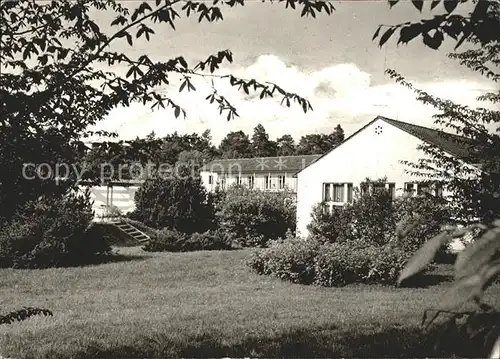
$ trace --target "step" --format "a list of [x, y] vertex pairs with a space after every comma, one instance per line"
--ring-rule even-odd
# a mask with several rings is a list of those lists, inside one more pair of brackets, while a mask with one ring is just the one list
[[150, 237], [129, 223], [120, 222], [118, 223], [114, 223], [115, 226], [123, 232], [139, 242], [142, 243], [148, 242], [150, 239]]

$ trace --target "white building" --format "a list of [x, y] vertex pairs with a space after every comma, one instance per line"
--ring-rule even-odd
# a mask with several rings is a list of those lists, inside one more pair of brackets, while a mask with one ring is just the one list
[[229, 186], [237, 184], [246, 186], [250, 188], [271, 191], [278, 191], [286, 189], [296, 193], [297, 187], [297, 178], [293, 175], [317, 160], [322, 155], [301, 155], [297, 156], [270, 157], [254, 158], [218, 159], [204, 165], [200, 173], [203, 184], [209, 193], [213, 191], [218, 187], [226, 190]]
[[[307, 226], [310, 222], [312, 209], [317, 204], [324, 201], [328, 206], [341, 205], [352, 200], [354, 188], [359, 188], [361, 183], [367, 178], [375, 180], [386, 177], [388, 182], [384, 185], [395, 194], [405, 192], [420, 193], [424, 188], [419, 188], [418, 182], [423, 179], [416, 177], [405, 172], [405, 165], [400, 161], [410, 161], [415, 162], [425, 154], [416, 148], [425, 142], [436, 145], [449, 154], [459, 159], [467, 157], [467, 153], [470, 149], [466, 138], [419, 126], [378, 116], [345, 140], [338, 146], [318, 159], [313, 163], [297, 173], [297, 233], [301, 236], [308, 236]], [[437, 193], [441, 192], [439, 188], [433, 188]]]

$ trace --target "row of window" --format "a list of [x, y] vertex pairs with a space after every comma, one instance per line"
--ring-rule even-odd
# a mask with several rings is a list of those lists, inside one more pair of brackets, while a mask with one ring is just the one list
[[[273, 176], [264, 176], [264, 183], [265, 189], [271, 189], [276, 188], [276, 185], [272, 183]], [[286, 176], [280, 175], [276, 177], [278, 181], [278, 189], [284, 189], [286, 185]], [[247, 176], [247, 180], [245, 184], [250, 188], [254, 188], [255, 182], [255, 177], [252, 175]], [[235, 183], [238, 185], [243, 185], [242, 176], [237, 176], [235, 179]], [[222, 188], [225, 188], [226, 182], [226, 178], [222, 177], [218, 183]], [[208, 178], [209, 185], [214, 184], [214, 180], [212, 174]]]
[[[353, 183], [323, 183], [323, 201], [330, 202], [341, 203], [352, 202], [353, 194]], [[441, 197], [443, 193], [441, 185], [431, 185], [409, 182], [404, 182], [404, 191], [413, 195], [419, 195], [426, 193]], [[379, 182], [362, 185], [360, 189], [361, 195], [367, 194], [367, 193], [381, 189], [385, 189], [389, 191], [394, 199], [396, 192], [396, 186], [394, 182], [380, 183]]]

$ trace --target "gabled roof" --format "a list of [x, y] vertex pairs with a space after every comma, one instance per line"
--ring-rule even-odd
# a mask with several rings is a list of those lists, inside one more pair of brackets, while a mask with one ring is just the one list
[[[473, 153], [477, 151], [472, 140], [465, 137], [417, 125], [391, 119], [381, 116], [377, 116], [377, 117], [365, 125], [355, 132], [336, 147], [322, 155], [315, 162], [324, 157], [346, 142], [378, 120], [381, 120], [425, 142], [435, 146], [452, 155], [467, 162], [467, 161]], [[296, 174], [304, 170], [308, 165], [297, 172]]]
[[216, 173], [230, 173], [234, 174], [241, 173], [271, 173], [280, 172], [295, 173], [308, 166], [322, 156], [318, 154], [319, 155], [306, 155], [288, 156], [272, 157], [250, 158], [220, 159], [209, 162], [202, 167], [201, 171]]
[[450, 154], [462, 160], [466, 160], [473, 154], [474, 144], [471, 139], [441, 131], [399, 121], [382, 117], [378, 118], [418, 138], [423, 141], [433, 145]]

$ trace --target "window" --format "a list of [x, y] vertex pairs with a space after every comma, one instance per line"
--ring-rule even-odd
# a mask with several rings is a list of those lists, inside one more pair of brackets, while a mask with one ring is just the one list
[[332, 195], [334, 203], [335, 202], [344, 202], [344, 184], [333, 184], [332, 188], [333, 190], [333, 195]]
[[225, 189], [226, 183], [226, 179], [223, 177], [220, 182], [222, 190], [223, 189]]
[[254, 186], [254, 176], [252, 175], [253, 176], [248, 176], [248, 186], [249, 188], [253, 188]]
[[413, 183], [405, 182], [404, 185], [404, 192], [409, 193], [412, 195], [414, 195], [416, 192], [416, 185]]
[[365, 182], [364, 182], [360, 184], [360, 189], [361, 195], [365, 195], [369, 194], [369, 184]]
[[388, 183], [388, 187], [389, 193], [390, 193], [392, 198], [395, 198], [396, 196], [396, 187], [395, 183]]
[[353, 183], [323, 183], [323, 201], [327, 202], [344, 203], [346, 202], [346, 195], [347, 197], [347, 202], [352, 202], [353, 196]]
[[347, 185], [348, 189], [347, 194], [347, 202], [352, 203], [353, 199], [353, 185], [352, 183], [348, 183]]
[[386, 184], [385, 183], [375, 182], [376, 183], [372, 183], [371, 185], [373, 192], [377, 191], [381, 191], [385, 189], [386, 188]]
[[323, 186], [323, 200], [326, 201], [331, 201], [331, 184], [329, 183], [324, 183]]
[[279, 175], [281, 176], [278, 176], [279, 184], [279, 189], [284, 189], [285, 187], [285, 178], [287, 178], [283, 175]]
[[237, 185], [241, 185], [242, 180], [241, 182], [241, 176], [236, 176], [236, 183]]
[[211, 186], [213, 183], [213, 175], [209, 175], [208, 180], [208, 182]]
[[422, 184], [418, 184], [417, 190], [417, 194], [419, 195], [426, 194], [434, 196], [441, 197], [443, 196], [443, 187], [441, 184], [437, 183], [431, 183], [433, 184], [427, 183], [420, 183]]
[[270, 187], [271, 182], [270, 180], [270, 176], [266, 176], [264, 177], [265, 185], [265, 189], [270, 189], [271, 185]]

